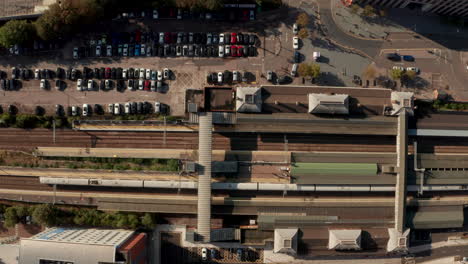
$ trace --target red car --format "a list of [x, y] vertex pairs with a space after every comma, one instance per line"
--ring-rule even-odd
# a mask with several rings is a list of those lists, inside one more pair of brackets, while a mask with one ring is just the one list
[[149, 91], [150, 89], [150, 81], [149, 80], [145, 80], [144, 83], [144, 90], [145, 90]]
[[235, 44], [237, 41], [237, 34], [235, 33], [231, 33], [231, 44]]
[[111, 69], [110, 68], [106, 68], [105, 71], [105, 79], [110, 79], [111, 75]]
[[237, 54], [239, 57], [244, 56], [243, 47], [241, 46], [237, 46]]
[[140, 41], [141, 43], [141, 31], [139, 30], [138, 29], [135, 33], [135, 42], [139, 43]]
[[166, 43], [170, 43], [171, 39], [170, 41], [171, 37], [170, 39], [170, 33], [169, 32], [165, 32], [164, 38], [164, 42]]
[[238, 55], [238, 50], [237, 46], [233, 45], [231, 47], [231, 56], [233, 57], [237, 57]]

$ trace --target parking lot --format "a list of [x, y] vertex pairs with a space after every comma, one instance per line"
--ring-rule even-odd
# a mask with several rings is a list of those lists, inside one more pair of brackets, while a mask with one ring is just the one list
[[[82, 71], [84, 66], [93, 70], [97, 68], [146, 69], [161, 71], [166, 68], [171, 71], [171, 78], [163, 81], [165, 90], [126, 89], [129, 81], [123, 79], [121, 91], [116, 90], [118, 81], [113, 79], [114, 84], [112, 88], [103, 90], [99, 89], [101, 78], [92, 78], [95, 87], [91, 92], [86, 89], [78, 92], [76, 80], [63, 79], [63, 89], [55, 90], [55, 79], [48, 79], [49, 89], [40, 89], [40, 79], [18, 80], [18, 88], [14, 90], [2, 91], [0, 102], [4, 109], [10, 104], [17, 106], [20, 112], [33, 113], [36, 106], [41, 105], [49, 115], [55, 114], [55, 105], [59, 104], [65, 107], [100, 104], [106, 110], [108, 104], [120, 103], [123, 107], [126, 102], [147, 102], [153, 106], [155, 101], [168, 106], [170, 115], [179, 116], [185, 114], [185, 90], [190, 89], [202, 89], [209, 84], [206, 75], [213, 73], [238, 71], [241, 76], [249, 76], [249, 79], [241, 78], [236, 82], [229, 81], [213, 85], [249, 85], [266, 83], [265, 72], [269, 70], [280, 72], [290, 71], [292, 47], [281, 47], [280, 38], [291, 37], [290, 28], [283, 24], [274, 24], [279, 33], [274, 34], [267, 32], [264, 23], [257, 20], [240, 23], [234, 23], [197, 20], [155, 20], [147, 18], [141, 19], [116, 20], [109, 24], [97, 25], [92, 33], [77, 36], [73, 41], [64, 43], [62, 49], [44, 53], [37, 53], [32, 56], [19, 55], [5, 56], [0, 59], [0, 70], [5, 71], [8, 79], [11, 79], [11, 67], [28, 68], [33, 74], [36, 69], [49, 69], [54, 71], [58, 66], [65, 70], [72, 68]], [[230, 54], [235, 50], [236, 56], [227, 56], [219, 57], [219, 37], [224, 33], [224, 44], [229, 36]], [[121, 42], [122, 50], [126, 45], [122, 41], [133, 42], [133, 55], [135, 55], [135, 46], [140, 48], [139, 56], [129, 56], [131, 48], [127, 47], [127, 56], [123, 56], [123, 50], [119, 54], [119, 44], [112, 45], [113, 40], [116, 44]], [[241, 36], [255, 36], [255, 40], [246, 42], [232, 44], [233, 35]], [[231, 46], [256, 47], [253, 56], [238, 52], [239, 48]], [[217, 35], [217, 44], [205, 45], [203, 41], [207, 39], [210, 33], [213, 44], [213, 37]], [[96, 56], [96, 46], [101, 38], [101, 56]], [[207, 57], [207, 47], [212, 47], [217, 53]], [[141, 53], [142, 37], [145, 41], [145, 57]], [[112, 46], [112, 56], [107, 56], [107, 44]], [[75, 48], [79, 49], [79, 58], [73, 58]], [[102, 34], [106, 35], [106, 44], [102, 44]], [[179, 46], [182, 50], [180, 56], [176, 53]], [[88, 48], [87, 55], [83, 49], [87, 44]], [[151, 57], [146, 55], [150, 46]], [[89, 79], [82, 78], [85, 86]], [[159, 38], [162, 32], [164, 45]], [[162, 46], [163, 56], [158, 52]], [[189, 51], [189, 46], [193, 46], [193, 51]], [[199, 56], [203, 50], [204, 56]], [[165, 55], [165, 48], [169, 53]], [[184, 57], [185, 47], [187, 52]]]

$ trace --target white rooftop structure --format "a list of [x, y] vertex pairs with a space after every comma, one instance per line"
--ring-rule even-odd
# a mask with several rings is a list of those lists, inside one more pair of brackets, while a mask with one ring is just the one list
[[298, 230], [297, 228], [295, 229], [275, 229], [274, 232], [274, 248], [273, 252], [275, 253], [279, 253], [296, 254], [297, 250], [297, 236]]
[[132, 236], [134, 232], [132, 231], [120, 229], [115, 230], [111, 229], [95, 229], [73, 228], [50, 228], [30, 238], [22, 238], [20, 244], [20, 251], [19, 264], [23, 264], [38, 263], [39, 259], [46, 260], [63, 261], [77, 264], [81, 263], [85, 264], [103, 262], [115, 262], [116, 250], [120, 246]]
[[237, 87], [236, 92], [236, 112], [252, 112], [257, 113], [262, 111], [262, 100], [261, 87]]
[[405, 109], [410, 116], [414, 115], [413, 109], [414, 105], [414, 93], [410, 92], [392, 92], [391, 95], [392, 110], [390, 111], [390, 115], [400, 115], [398, 114]]
[[319, 94], [313, 93], [308, 95], [308, 99], [309, 105], [308, 112], [314, 114], [341, 114], [345, 115], [349, 114], [349, 96], [346, 94]]
[[361, 250], [361, 229], [342, 229], [340, 230], [329, 230], [329, 242], [328, 249], [333, 250]]
[[406, 229], [404, 233], [399, 233], [397, 229], [393, 228], [389, 228], [388, 230], [389, 234], [389, 239], [387, 243], [387, 252], [404, 252], [408, 250], [408, 246], [410, 229]]

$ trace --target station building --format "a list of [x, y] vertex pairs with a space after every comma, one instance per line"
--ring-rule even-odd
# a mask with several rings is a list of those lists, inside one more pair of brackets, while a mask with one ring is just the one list
[[[426, 12], [437, 13], [443, 15], [455, 16], [466, 17], [468, 16], [468, 2], [463, 0], [364, 0], [359, 3], [368, 4], [390, 8], [403, 8], [410, 7], [419, 8], [421, 11]], [[356, 0], [352, 2], [358, 2]]]
[[116, 229], [95, 229], [73, 228], [50, 228], [30, 238], [22, 238], [20, 244], [19, 264], [85, 264], [114, 263], [142, 264], [147, 263], [146, 244], [146, 234], [142, 233], [136, 233], [130, 230]]

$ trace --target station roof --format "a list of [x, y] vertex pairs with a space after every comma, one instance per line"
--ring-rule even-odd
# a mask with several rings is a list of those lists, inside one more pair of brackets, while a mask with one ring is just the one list
[[308, 95], [308, 112], [314, 114], [340, 114], [345, 115], [349, 114], [349, 108], [348, 104], [349, 100], [349, 96], [345, 94], [320, 94], [312, 93]]
[[236, 112], [249, 112], [258, 113], [262, 111], [262, 87], [238, 87], [236, 90]]
[[54, 4], [57, 0], [2, 0], [0, 3], [0, 20], [5, 20], [25, 18], [30, 18], [37, 17], [41, 14], [46, 10], [47, 10], [49, 5]]
[[291, 167], [291, 176], [310, 175], [349, 175], [372, 176], [377, 175], [378, 169], [377, 164], [373, 163], [294, 163]]
[[439, 210], [435, 210], [429, 207], [427, 208], [423, 207], [418, 209], [417, 211], [409, 210], [407, 213], [407, 223], [408, 227], [415, 229], [429, 229], [452, 228], [458, 228], [463, 227], [464, 219], [464, 214], [462, 206], [449, 206], [451, 207], [446, 207]]
[[297, 228], [294, 228], [290, 229], [275, 229], [274, 232], [274, 253], [278, 253], [279, 252], [283, 253], [296, 254], [297, 252], [297, 236], [298, 230]]
[[328, 249], [341, 250], [361, 250], [361, 234], [362, 230], [358, 229], [334, 229], [336, 230], [329, 229], [329, 240]]

